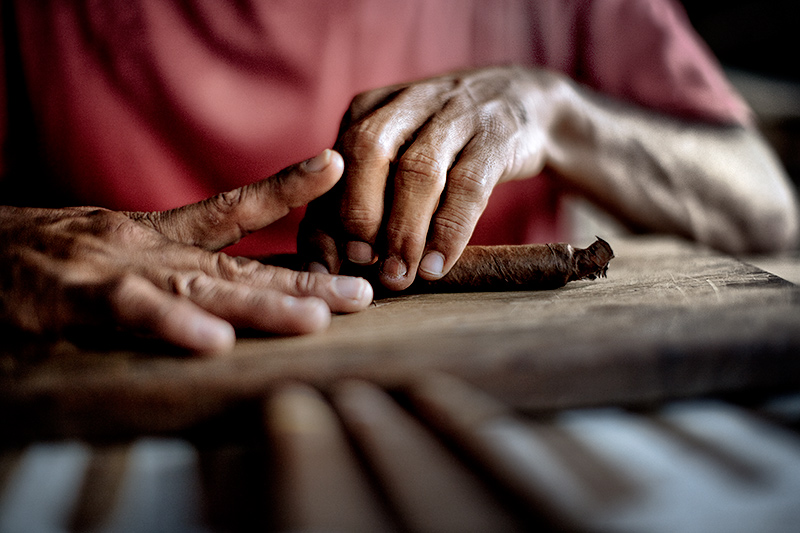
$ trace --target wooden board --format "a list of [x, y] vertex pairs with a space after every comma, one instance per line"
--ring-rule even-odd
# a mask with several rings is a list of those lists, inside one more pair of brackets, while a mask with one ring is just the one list
[[782, 279], [720, 254], [665, 237], [611, 242], [617, 256], [611, 263], [607, 279], [575, 282], [553, 291], [422, 295], [386, 299], [357, 314], [336, 317], [326, 333], [294, 338], [249, 338], [240, 340], [233, 354], [215, 358], [179, 357], [162, 347], [134, 341], [135, 350], [97, 341], [44, 343], [26, 339], [7, 341], [0, 353], [0, 426], [13, 435], [77, 435], [181, 430], [242, 402], [261, 397], [280, 381], [303, 381], [323, 388], [344, 377], [361, 377], [391, 388], [421, 373], [444, 372], [459, 376], [519, 410], [543, 410], [577, 406], [647, 402], [719, 392], [795, 386], [800, 382], [800, 288]]

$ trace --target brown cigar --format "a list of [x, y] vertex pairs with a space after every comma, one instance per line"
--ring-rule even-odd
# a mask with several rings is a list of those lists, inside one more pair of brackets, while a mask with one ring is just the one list
[[448, 274], [436, 281], [425, 281], [418, 278], [409, 290], [415, 292], [457, 292], [548, 289], [560, 287], [573, 280], [605, 277], [609, 261], [614, 257], [612, 249], [605, 240], [599, 239], [585, 249], [576, 249], [567, 243], [487, 246], [468, 246]]
[[[376, 291], [376, 296], [388, 296], [394, 294], [442, 292], [469, 292], [554, 289], [563, 286], [569, 281], [605, 277], [609, 262], [614, 256], [612, 249], [606, 241], [598, 237], [596, 241], [586, 248], [574, 248], [568, 243], [559, 243], [516, 245], [467, 246], [458, 261], [444, 277], [435, 281], [427, 281], [418, 277], [409, 288], [399, 292], [384, 290], [379, 280], [378, 264], [363, 266], [346, 263], [342, 266], [341, 274], [364, 277], [371, 282]], [[266, 263], [300, 270], [298, 255], [269, 257]]]
[[599, 238], [587, 248], [575, 248], [565, 243], [515, 245], [467, 246], [459, 259], [444, 277], [435, 281], [427, 281], [417, 277], [409, 288], [398, 292], [383, 289], [379, 280], [377, 265], [364, 266], [344, 265], [342, 274], [366, 277], [376, 290], [376, 297], [383, 297], [395, 294], [411, 294], [441, 292], [468, 292], [554, 289], [563, 286], [569, 281], [605, 277], [609, 261], [615, 256], [608, 242]]

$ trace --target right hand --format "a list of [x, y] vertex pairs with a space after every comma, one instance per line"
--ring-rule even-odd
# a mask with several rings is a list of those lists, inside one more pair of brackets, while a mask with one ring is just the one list
[[343, 162], [339, 154], [328, 150], [316, 158], [288, 168], [266, 180], [172, 211], [124, 213], [89, 207], [54, 209], [0, 207], [0, 321], [34, 333], [60, 332], [72, 326], [117, 327], [154, 336], [193, 351], [212, 352], [230, 349], [235, 341], [234, 325], [283, 334], [300, 334], [324, 329], [330, 322], [330, 312], [352, 312], [365, 308], [372, 300], [372, 287], [363, 279], [288, 270], [216, 251], [259, 229], [329, 190], [342, 174]]
[[546, 164], [552, 125], [561, 105], [564, 78], [545, 71], [511, 66], [503, 66], [456, 72], [432, 78], [368, 91], [355, 97], [342, 122], [336, 146], [346, 161], [345, 175], [332, 192], [310, 204], [299, 235], [298, 248], [313, 269], [337, 273], [345, 261], [360, 265], [377, 263], [381, 283], [393, 291], [408, 288], [417, 274], [430, 282], [444, 276], [457, 261], [468, 242], [496, 184], [537, 175]]

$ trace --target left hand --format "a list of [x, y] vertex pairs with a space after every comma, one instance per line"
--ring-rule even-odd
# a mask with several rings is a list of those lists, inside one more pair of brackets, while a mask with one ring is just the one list
[[272, 177], [191, 205], [163, 212], [121, 212], [89, 207], [47, 209], [0, 206], [0, 324], [37, 334], [58, 333], [73, 327], [112, 328], [149, 335], [195, 352], [224, 352], [234, 347], [236, 326], [283, 334], [301, 334], [325, 329], [331, 320], [331, 312], [355, 312], [368, 306], [372, 299], [372, 287], [363, 279], [293, 271], [217, 252], [248, 233], [262, 228], [330, 189], [342, 175], [343, 163], [338, 154], [329, 150], [311, 160], [290, 166]]
[[336, 146], [345, 159], [345, 176], [334, 190], [309, 206], [298, 244], [313, 269], [336, 273], [345, 259], [357, 264], [380, 262], [381, 282], [390, 289], [401, 290], [411, 285], [417, 271], [423, 279], [436, 280], [448, 272], [466, 246], [497, 182], [536, 175], [544, 167], [547, 132], [553, 117], [556, 74], [514, 67], [500, 67], [454, 73], [431, 79], [369, 91], [356, 96], [343, 120]]

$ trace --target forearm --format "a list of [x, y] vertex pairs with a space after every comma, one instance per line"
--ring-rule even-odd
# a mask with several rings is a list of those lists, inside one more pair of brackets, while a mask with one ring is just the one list
[[649, 231], [677, 233], [729, 252], [781, 250], [796, 245], [798, 237], [798, 208], [792, 187], [777, 159], [756, 131], [738, 126], [719, 126], [677, 120], [608, 99], [566, 81], [559, 91], [557, 110], [550, 125], [546, 148], [546, 165], [567, 183], [632, 227]]

